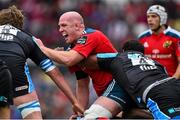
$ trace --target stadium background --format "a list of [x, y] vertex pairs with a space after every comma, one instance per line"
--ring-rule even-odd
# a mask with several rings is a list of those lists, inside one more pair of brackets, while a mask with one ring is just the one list
[[[14, 4], [18, 6], [18, 8], [22, 9], [26, 18], [24, 27], [26, 31], [30, 32], [34, 35], [42, 40], [46, 46], [53, 48], [58, 47], [67, 47], [62, 37], [58, 31], [58, 19], [61, 14], [66, 11], [72, 10], [80, 12], [84, 16], [86, 26], [92, 27], [98, 29], [102, 31], [108, 36], [115, 47], [121, 52], [121, 47], [124, 42], [131, 39], [135, 39], [139, 33], [143, 31], [148, 28], [146, 22], [146, 11], [149, 6], [153, 4], [160, 4], [166, 7], [168, 14], [168, 23], [174, 28], [180, 31], [180, 0], [0, 0], [0, 9], [6, 8], [10, 5]], [[60, 90], [51, 81], [45, 74], [30, 61], [29, 60], [32, 77], [39, 96], [43, 115], [43, 117], [47, 119], [54, 118], [68, 118], [72, 114], [71, 105], [70, 103]], [[75, 91], [75, 78], [73, 74], [69, 73], [67, 68], [63, 65], [59, 65], [59, 67], [64, 74], [66, 79], [68, 80], [73, 90]], [[14, 107], [12, 110], [12, 118], [21, 118], [17, 110]], [[91, 92], [90, 103], [96, 98], [96, 96], [91, 86]]]

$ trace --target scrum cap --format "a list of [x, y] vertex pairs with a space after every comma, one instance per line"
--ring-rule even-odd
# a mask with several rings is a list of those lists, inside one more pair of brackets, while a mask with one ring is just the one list
[[151, 5], [147, 11], [147, 14], [151, 13], [155, 13], [155, 14], [159, 15], [160, 19], [160, 25], [166, 24], [167, 20], [167, 13], [164, 7], [159, 5], [152, 5], [152, 7]]

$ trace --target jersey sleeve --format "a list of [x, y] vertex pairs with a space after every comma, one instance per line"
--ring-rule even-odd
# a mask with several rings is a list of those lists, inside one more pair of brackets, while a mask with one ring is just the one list
[[100, 53], [102, 54], [97, 54], [97, 61], [100, 69], [106, 70], [110, 70], [111, 63], [117, 55], [119, 53]]
[[81, 54], [82, 55], [86, 58], [90, 55], [88, 54], [91, 54], [97, 46], [99, 42], [98, 43], [98, 39], [96, 39], [96, 36], [92, 35], [91, 36], [87, 35], [82, 36], [80, 39], [78, 39], [76, 44], [74, 48], [72, 49], [74, 50]]
[[29, 40], [27, 41], [31, 42], [28, 44], [32, 44], [29, 46], [32, 47], [30, 52], [30, 56], [29, 56], [31, 60], [35, 62], [43, 71], [47, 72], [52, 70], [56, 67], [55, 66], [52, 60], [49, 59], [41, 50], [38, 46], [35, 41], [36, 38], [33, 36], [32, 38], [28, 38]]
[[89, 76], [88, 74], [81, 70], [75, 72], [76, 78], [78, 80], [85, 78]]

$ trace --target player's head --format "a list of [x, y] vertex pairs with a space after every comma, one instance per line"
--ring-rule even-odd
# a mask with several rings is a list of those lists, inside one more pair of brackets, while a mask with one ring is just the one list
[[136, 40], [130, 40], [126, 42], [125, 42], [122, 48], [124, 52], [125, 51], [137, 51], [143, 53], [144, 53], [144, 46]]
[[21, 11], [22, 10], [16, 9], [18, 8], [14, 5], [12, 6], [10, 6], [10, 7], [6, 9], [2, 9], [0, 12], [0, 25], [9, 24], [13, 26], [18, 28], [22, 28], [23, 27], [24, 17]]
[[83, 18], [79, 13], [74, 11], [69, 11], [71, 12], [67, 12], [63, 14], [60, 16], [58, 26], [59, 24], [59, 31], [65, 39], [66, 41], [66, 43], [72, 43], [76, 41], [83, 33], [84, 27], [85, 29]]
[[160, 28], [161, 26], [166, 24], [167, 22], [167, 16], [168, 16], [166, 11], [164, 7], [159, 5], [152, 5], [152, 7], [151, 5], [147, 11], [147, 21], [149, 25], [149, 27], [153, 30]]

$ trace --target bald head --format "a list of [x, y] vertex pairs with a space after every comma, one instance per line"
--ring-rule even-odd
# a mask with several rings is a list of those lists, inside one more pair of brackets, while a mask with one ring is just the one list
[[58, 24], [59, 26], [59, 32], [65, 37], [66, 43], [71, 43], [75, 42], [78, 38], [80, 38], [83, 33], [83, 32], [85, 28], [85, 27], [84, 23], [83, 18], [79, 13], [74, 11], [69, 11], [71, 12], [66, 12], [60, 16]]
[[77, 12], [73, 11], [68, 11], [70, 12], [66, 12], [60, 16], [60, 19], [65, 19], [72, 22], [76, 22], [82, 24], [84, 24], [84, 21], [82, 16]]

